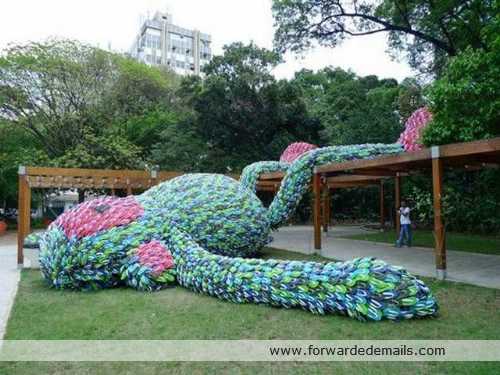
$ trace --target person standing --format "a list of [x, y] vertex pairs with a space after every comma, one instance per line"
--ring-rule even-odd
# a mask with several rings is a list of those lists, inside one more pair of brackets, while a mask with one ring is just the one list
[[411, 229], [410, 208], [407, 206], [406, 201], [403, 200], [401, 203], [401, 207], [397, 210], [400, 216], [400, 227], [401, 227], [398, 240], [396, 242], [396, 247], [401, 247], [405, 242], [408, 247], [411, 247], [412, 236]]

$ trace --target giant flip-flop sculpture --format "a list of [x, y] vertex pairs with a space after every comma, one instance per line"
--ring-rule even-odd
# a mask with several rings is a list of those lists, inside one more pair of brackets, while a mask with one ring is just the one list
[[[235, 302], [252, 302], [284, 307], [298, 307], [320, 314], [335, 313], [347, 315], [362, 320], [405, 319], [436, 315], [438, 305], [429, 288], [421, 281], [403, 269], [373, 258], [361, 258], [350, 261], [322, 263], [301, 261], [267, 260], [252, 258], [270, 239], [270, 231], [286, 221], [294, 211], [310, 183], [314, 167], [328, 163], [404, 152], [401, 144], [373, 144], [316, 148], [301, 144], [292, 146], [281, 162], [257, 162], [245, 168], [239, 181], [218, 174], [188, 174], [160, 184], [137, 196], [99, 198], [81, 204], [61, 215], [40, 238], [40, 263], [43, 276], [51, 286], [62, 289], [88, 290], [126, 285], [143, 291], [152, 291], [177, 283], [191, 290]], [[269, 208], [265, 208], [255, 194], [259, 173], [281, 170], [286, 172], [280, 189]]]

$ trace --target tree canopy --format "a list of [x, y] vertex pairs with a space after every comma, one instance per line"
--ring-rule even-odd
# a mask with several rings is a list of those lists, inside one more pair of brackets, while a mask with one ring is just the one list
[[139, 115], [155, 105], [168, 103], [173, 79], [171, 74], [75, 41], [63, 40], [51, 40], [41, 43], [35, 42], [8, 48], [0, 59], [0, 114], [18, 127], [26, 130], [33, 138], [33, 142], [41, 148], [48, 158], [59, 165], [77, 167], [102, 167], [113, 168], [136, 167], [140, 165], [140, 151], [127, 138], [117, 137], [118, 123], [126, 120], [133, 115]]
[[429, 126], [424, 132], [423, 143], [430, 145], [469, 141], [500, 136], [500, 12], [493, 23], [492, 21], [483, 35], [483, 40], [487, 48], [483, 49], [475, 49], [469, 48], [462, 52], [451, 60], [441, 78], [435, 81], [429, 89], [429, 98], [433, 119]]
[[334, 47], [347, 38], [388, 32], [390, 51], [396, 56], [402, 52], [412, 67], [424, 72], [440, 72], [447, 58], [455, 55], [469, 47], [476, 49], [485, 47], [481, 34], [498, 10], [495, 0], [383, 0], [379, 1], [367, 0], [273, 0], [273, 13], [276, 28], [275, 43], [279, 51], [301, 51], [311, 46], [313, 42], [326, 46]]
[[403, 128], [403, 124], [406, 119], [422, 102], [422, 91], [416, 83], [406, 82], [400, 85], [395, 79], [380, 79], [375, 76], [358, 77], [355, 73], [339, 69], [326, 68], [316, 72], [305, 70], [296, 73], [292, 83], [301, 87], [310, 113], [319, 120], [322, 126], [321, 135], [323, 144], [349, 144], [377, 142], [391, 143], [396, 141]]
[[[279, 56], [275, 53], [251, 44], [235, 43], [224, 47], [224, 54], [216, 57], [204, 68], [205, 79], [189, 78], [184, 81], [181, 92], [185, 100], [192, 105], [195, 118], [190, 130], [201, 140], [203, 145], [195, 155], [191, 155], [191, 159], [212, 160], [211, 167], [223, 172], [239, 170], [252, 161], [279, 157], [280, 152], [292, 141], [300, 139], [312, 142], [318, 142], [319, 124], [310, 117], [305, 104], [297, 87], [286, 81], [277, 81], [271, 73], [271, 69], [279, 62]], [[156, 151], [157, 156], [161, 155], [160, 144]], [[165, 148], [164, 154], [171, 152]]]

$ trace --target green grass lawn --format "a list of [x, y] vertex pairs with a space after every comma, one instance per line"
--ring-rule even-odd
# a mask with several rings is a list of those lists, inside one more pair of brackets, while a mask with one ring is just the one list
[[[24, 269], [15, 302], [7, 328], [6, 339], [319, 339], [329, 340], [352, 339], [500, 339], [500, 290], [484, 288], [462, 284], [425, 279], [440, 303], [440, 316], [436, 318], [398, 322], [363, 323], [341, 316], [317, 316], [301, 310], [286, 310], [260, 305], [244, 304], [240, 305], [197, 294], [181, 287], [176, 287], [149, 294], [123, 288], [83, 293], [48, 289], [44, 284], [38, 271]], [[312, 362], [308, 363], [154, 363], [63, 363], [0, 363], [0, 374], [151, 374], [170, 372], [191, 374], [214, 373], [301, 373], [306, 374], [323, 373], [376, 374], [399, 373], [491, 373], [500, 371], [499, 365], [494, 363], [365, 363], [361, 362], [329, 363]], [[267, 249], [265, 257], [324, 260], [319, 257], [311, 257], [281, 250]]]
[[[452, 250], [489, 254], [500, 255], [500, 236], [485, 236], [456, 233], [446, 233], [446, 243], [447, 249]], [[389, 230], [382, 232], [371, 232], [345, 237], [351, 239], [364, 240], [368, 241], [390, 243], [394, 244], [397, 238], [395, 230]], [[432, 231], [424, 230], [413, 230], [413, 246], [430, 247], [434, 247], [434, 235]]]

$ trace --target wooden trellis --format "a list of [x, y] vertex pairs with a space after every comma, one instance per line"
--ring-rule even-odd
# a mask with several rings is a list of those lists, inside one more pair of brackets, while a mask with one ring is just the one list
[[145, 190], [163, 181], [174, 178], [183, 174], [182, 172], [125, 170], [111, 170], [89, 169], [31, 167], [30, 167], [21, 166], [19, 169], [19, 182], [18, 229], [18, 253], [17, 260], [19, 265], [22, 265], [24, 260], [23, 249], [24, 237], [30, 233], [31, 221], [31, 189], [101, 189], [110, 190], [112, 195], [118, 190], [126, 191], [127, 195], [131, 195], [134, 190]]

